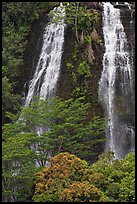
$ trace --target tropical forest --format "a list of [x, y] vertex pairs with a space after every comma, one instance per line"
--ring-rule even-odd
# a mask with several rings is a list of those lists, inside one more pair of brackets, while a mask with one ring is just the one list
[[135, 2], [2, 2], [2, 202], [126, 202], [135, 202]]

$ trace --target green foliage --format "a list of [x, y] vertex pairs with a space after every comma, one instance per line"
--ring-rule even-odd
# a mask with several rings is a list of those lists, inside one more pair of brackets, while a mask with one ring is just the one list
[[[84, 7], [80, 5], [80, 2], [63, 2], [63, 8], [65, 5], [65, 10], [66, 14], [64, 18], [65, 18], [65, 23], [66, 21], [67, 25], [71, 27], [73, 31], [75, 31], [77, 42], [79, 43], [80, 38], [79, 37], [82, 31], [87, 35], [93, 30], [96, 24], [98, 24], [99, 18], [100, 20], [100, 14], [95, 10], [91, 10], [93, 11], [88, 12], [86, 7], [84, 5]], [[58, 18], [54, 21], [56, 22], [61, 20], [63, 18], [61, 17], [60, 16], [60, 11], [55, 11], [50, 14], [52, 16], [56, 15]], [[44, 2], [40, 3], [44, 5]]]
[[32, 134], [23, 133], [24, 125], [20, 126], [18, 123], [8, 124], [3, 127], [3, 131], [2, 158], [2, 182], [3, 196], [3, 200], [6, 202], [11, 202], [12, 199], [18, 201], [20, 200], [25, 201], [31, 197], [32, 193], [33, 178], [34, 176], [33, 175], [35, 171], [34, 160], [34, 153], [35, 152], [30, 149], [31, 139], [33, 136]]
[[2, 66], [2, 77], [8, 76], [8, 68], [6, 66]]
[[27, 41], [27, 37], [29, 33], [31, 28], [31, 24], [36, 18], [36, 12], [37, 14], [36, 7], [37, 9], [36, 4], [35, 2], [26, 2], [28, 3], [22, 2], [3, 2], [2, 7], [2, 12], [3, 26], [2, 24], [3, 31], [3, 35], [2, 42], [3, 46], [2, 55], [3, 61], [3, 65], [7, 67], [8, 69], [10, 80], [14, 79], [16, 77], [14, 76], [19, 76], [20, 72], [19, 67], [22, 65], [23, 61], [24, 51], [26, 47]]
[[85, 36], [84, 37], [84, 43], [88, 45], [91, 45], [92, 41], [92, 40], [91, 36], [87, 35]]
[[[14, 84], [10, 82], [8, 78], [9, 77], [4, 76], [2, 79], [2, 123], [4, 123], [7, 119], [7, 112], [11, 112], [15, 113], [18, 109], [19, 111], [19, 102], [18, 100], [19, 96], [17, 93], [16, 95], [12, 93], [13, 85]], [[4, 69], [5, 71], [8, 69]]]
[[75, 67], [71, 64], [73, 63], [67, 63], [67, 68], [69, 69]]
[[[71, 63], [67, 63], [67, 65], [71, 64], [71, 73], [73, 81], [73, 89], [72, 96], [75, 97], [82, 97], [82, 96], [86, 97], [86, 101], [88, 101], [87, 99], [89, 86], [89, 82], [88, 80], [92, 77], [91, 68], [87, 60], [87, 52], [82, 49], [82, 45], [75, 44], [74, 50], [72, 58], [72, 62]], [[82, 52], [80, 53], [79, 54], [79, 50], [82, 50]]]
[[[87, 11], [86, 7], [84, 7], [80, 5], [79, 6], [79, 2], [70, 2], [68, 5], [67, 2], [65, 6], [66, 10], [66, 21], [68, 24], [69, 25], [74, 29], [76, 29], [76, 25], [78, 30], [79, 31], [90, 32], [92, 29], [93, 31], [94, 26], [99, 20], [100, 17], [98, 12], [94, 10], [91, 12], [87, 12]], [[76, 19], [77, 21], [77, 26], [76, 23]]]
[[86, 32], [92, 31], [94, 29], [94, 25], [98, 22], [99, 18], [99, 13], [97, 11], [93, 10], [93, 11], [88, 13], [84, 7], [80, 7], [78, 17], [78, 29], [81, 30], [85, 31]]
[[[85, 122], [87, 114], [87, 110], [90, 106], [90, 104], [84, 102], [84, 98], [72, 99], [65, 100], [58, 97], [53, 98], [55, 99], [37, 100], [31, 103], [29, 107], [23, 107], [21, 114], [19, 119], [11, 124], [3, 125], [3, 175], [7, 180], [7, 174], [9, 175], [8, 179], [11, 184], [9, 187], [3, 184], [4, 192], [10, 191], [12, 196], [14, 191], [13, 188], [15, 182], [17, 187], [19, 182], [25, 183], [26, 176], [31, 185], [32, 183], [32, 177], [34, 170], [35, 172], [34, 164], [37, 164], [39, 166], [45, 166], [50, 159], [49, 154], [53, 156], [58, 153], [64, 151], [68, 151], [77, 155], [81, 157], [81, 158], [86, 156], [81, 152], [84, 152], [91, 159], [92, 154], [94, 150], [94, 145], [100, 143], [100, 136], [103, 139], [102, 135], [104, 131], [103, 119], [97, 118], [90, 122]], [[17, 190], [18, 196], [16, 196], [16, 199], [28, 199], [21, 196], [27, 187], [25, 184], [19, 186]], [[40, 134], [38, 134], [38, 130], [40, 131], [42, 127], [46, 129]], [[13, 180], [13, 172], [17, 173], [14, 178], [14, 183]], [[9, 166], [7, 170], [7, 165]], [[86, 163], [82, 164], [85, 165]]]
[[78, 75], [83, 77], [84, 76], [90, 77], [91, 76], [90, 69], [90, 68], [86, 61], [84, 61], [80, 63], [78, 69], [77, 68]]
[[[83, 149], [86, 153], [95, 144], [102, 142], [104, 139], [104, 120], [98, 117], [93, 119], [91, 122], [85, 122], [87, 115], [87, 111], [91, 104], [84, 102], [84, 98], [82, 96], [81, 98], [64, 100], [59, 98], [60, 97], [55, 97], [52, 101], [49, 99], [44, 100], [40, 100], [40, 102], [35, 102], [31, 103], [29, 107], [25, 107], [22, 112], [22, 120], [19, 121], [26, 124], [27, 131], [35, 131], [37, 127], [48, 127], [48, 131], [43, 132], [39, 138], [39, 139], [43, 141], [45, 137], [46, 138], [45, 142], [42, 142], [44, 150], [47, 146], [47, 152], [52, 149], [52, 154], [57, 153], [63, 150], [71, 152], [76, 154], [80, 156]], [[96, 121], [98, 124], [95, 130]], [[91, 140], [94, 139], [94, 143], [93, 140]]]
[[46, 9], [44, 10], [49, 11], [54, 7], [59, 5], [59, 2], [37, 2], [37, 8], [40, 9]]
[[107, 185], [105, 187], [101, 188], [110, 199], [111, 201], [122, 202], [135, 202], [135, 153], [129, 153], [126, 157], [125, 159], [117, 160], [113, 160], [112, 161], [113, 157], [112, 153], [110, 154], [107, 153], [101, 156], [100, 156], [98, 161], [94, 163], [91, 167], [92, 170], [96, 172], [101, 172], [105, 176]]
[[[66, 62], [66, 68], [68, 64], [68, 63], [72, 64], [72, 69], [70, 69], [72, 77], [73, 82], [72, 83], [72, 97], [79, 97], [84, 96], [86, 97], [86, 101], [91, 101], [91, 103], [95, 106], [99, 106], [97, 92], [95, 87], [95, 93], [91, 93], [91, 84], [95, 81], [96, 83], [95, 74], [94, 66], [93, 68], [92, 65], [96, 59], [95, 60], [94, 49], [96, 52], [96, 45], [100, 39], [100, 38], [97, 32], [98, 25], [100, 22], [100, 13], [95, 9], [90, 8], [90, 6], [86, 7], [86, 4], [83, 5], [81, 2], [69, 2], [69, 5], [66, 1], [62, 3], [65, 5], [66, 11], [66, 22], [71, 29], [71, 32], [73, 32], [76, 40], [73, 45], [73, 51], [71, 58], [67, 64]], [[90, 81], [92, 80], [93, 82]]]
[[2, 65], [3, 63], [2, 70], [2, 97], [3, 115], [2, 117], [3, 123], [10, 122], [10, 120], [8, 120], [6, 116], [6, 112], [15, 113], [19, 110], [19, 96], [15, 90], [15, 86], [16, 87], [18, 82], [17, 78], [21, 76], [24, 55], [24, 51], [26, 47], [27, 43], [27, 37], [31, 29], [31, 24], [36, 18], [37, 9], [36, 4], [35, 2], [2, 2], [2, 30], [3, 34], [2, 39]]

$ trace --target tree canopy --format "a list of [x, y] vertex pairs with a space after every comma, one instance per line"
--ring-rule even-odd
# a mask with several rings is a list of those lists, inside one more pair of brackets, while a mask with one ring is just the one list
[[135, 188], [134, 177], [135, 171], [134, 167], [135, 161], [135, 153], [129, 153], [125, 159], [119, 160], [113, 160], [113, 153], [106, 153], [100, 156], [98, 160], [93, 164], [89, 165], [86, 161], [82, 160], [74, 155], [64, 152], [54, 156], [51, 160], [51, 166], [47, 167], [36, 173], [35, 186], [35, 192], [33, 198], [34, 202], [135, 202]]
[[[35, 166], [41, 167], [47, 165], [51, 157], [63, 151], [67, 151], [75, 154], [81, 157], [91, 161], [95, 153], [94, 151], [98, 144], [104, 142], [104, 118], [96, 117], [91, 121], [86, 120], [87, 114], [87, 110], [91, 104], [83, 102], [85, 98], [71, 99], [66, 100], [56, 97], [53, 99], [39, 100], [37, 99], [31, 103], [29, 107], [23, 107], [21, 114], [18, 119], [16, 116], [14, 122], [10, 124], [5, 124], [3, 127], [3, 148], [2, 146], [3, 154], [3, 180], [9, 179], [11, 186], [6, 187], [4, 182], [4, 195], [9, 189], [15, 191], [12, 189], [14, 185], [13, 178], [14, 173], [15, 175], [14, 179], [17, 183], [19, 176], [24, 184], [26, 177], [32, 179], [32, 172], [34, 173], [36, 169]], [[7, 170], [7, 164], [9, 167]]]

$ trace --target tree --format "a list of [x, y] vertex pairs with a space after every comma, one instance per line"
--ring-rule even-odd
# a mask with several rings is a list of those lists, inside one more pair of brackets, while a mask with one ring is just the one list
[[13, 83], [10, 82], [7, 76], [3, 76], [2, 81], [2, 124], [4, 124], [6, 120], [7, 121], [8, 121], [7, 112], [12, 112], [14, 113], [18, 111], [19, 109], [19, 99], [18, 101], [19, 96], [18, 94], [14, 94], [12, 93], [13, 87]]
[[86, 202], [95, 201], [99, 201], [99, 200], [103, 195], [103, 193], [97, 188], [93, 185], [92, 185], [87, 181], [83, 181], [83, 176], [85, 172], [88, 168], [89, 167], [87, 162], [79, 158], [72, 154], [66, 153], [68, 152], [65, 152], [61, 153], [56, 156], [52, 157], [50, 166], [38, 172], [37, 172], [36, 176], [35, 185], [35, 192], [33, 198], [34, 201], [39, 202], [61, 202], [66, 201], [64, 202], [69, 202], [88, 201]]
[[[66, 100], [56, 97], [53, 99], [49, 99], [32, 102], [29, 107], [24, 107], [21, 116], [22, 114], [21, 120], [19, 120], [19, 123], [25, 123], [27, 131], [30, 132], [32, 131], [37, 133], [40, 136], [36, 138], [35, 148], [36, 146], [36, 151], [41, 152], [39, 156], [45, 157], [44, 161], [38, 161], [41, 165], [45, 165], [48, 156], [52, 151], [52, 156], [62, 151], [67, 151], [75, 154], [83, 158], [88, 157], [86, 158], [92, 160], [91, 157], [98, 143], [102, 143], [102, 145], [105, 140], [104, 129], [104, 119], [99, 117], [94, 117], [91, 121], [87, 120], [87, 112], [90, 107], [90, 104], [84, 102], [84, 97], [76, 99], [70, 99]], [[86, 154], [80, 153], [84, 151]], [[40, 133], [41, 129], [43, 131]]]
[[32, 192], [33, 180], [33, 176], [35, 171], [34, 158], [34, 153], [35, 152], [30, 149], [31, 138], [34, 136], [31, 134], [23, 133], [24, 125], [20, 126], [17, 122], [13, 124], [8, 124], [3, 127], [3, 134], [2, 155], [2, 188], [3, 192], [2, 196], [4, 202], [27, 201], [31, 196]]
[[[103, 119], [98, 118], [94, 119], [94, 122], [90, 122], [86, 119], [87, 113], [87, 109], [89, 108], [90, 104], [83, 102], [85, 98], [71, 99], [66, 100], [56, 97], [53, 99], [39, 100], [37, 99], [31, 103], [29, 107], [23, 107], [22, 111], [17, 121], [17, 118], [13, 123], [9, 124], [5, 124], [3, 127], [3, 148], [2, 146], [3, 154], [3, 180], [8, 182], [11, 185], [7, 185], [6, 182], [3, 182], [4, 196], [10, 196], [10, 200], [15, 193], [19, 193], [14, 197], [17, 199], [27, 199], [21, 196], [23, 189], [27, 189], [29, 187], [24, 185], [26, 177], [30, 184], [32, 184], [33, 171], [34, 173], [38, 166], [39, 167], [46, 166], [50, 160], [50, 157], [55, 155], [63, 151], [68, 151], [77, 155], [80, 155], [81, 158], [91, 158], [95, 143], [96, 144], [102, 142], [104, 129]], [[85, 151], [85, 155], [81, 152]], [[16, 186], [16, 189], [13, 187]]]
[[[95, 26], [98, 22], [100, 17], [99, 13], [95, 10], [93, 10], [90, 12], [88, 12], [86, 6], [84, 6], [80, 5], [80, 2], [63, 2], [63, 8], [65, 5], [65, 11], [66, 15], [65, 16], [65, 20], [68, 26], [70, 26], [75, 32], [75, 34], [77, 42], [78, 44], [80, 41], [80, 36], [82, 35], [84, 38], [84, 35], [90, 34], [91, 31], [93, 31]], [[56, 11], [54, 12], [53, 12], [49, 15], [55, 16], [53, 15], [58, 15], [58, 20], [59, 20], [63, 17], [60, 17], [60, 11]], [[56, 20], [55, 21], [56, 23]]]
[[95, 172], [99, 172], [103, 174], [105, 178], [105, 184], [106, 184], [102, 189], [102, 185], [98, 186], [110, 199], [111, 202], [135, 202], [135, 153], [133, 152], [128, 153], [126, 157], [123, 159], [117, 160], [119, 159], [113, 160], [113, 154], [111, 151], [110, 153], [106, 153], [102, 155], [100, 155], [98, 161], [94, 163], [91, 167], [91, 170]]
[[11, 121], [6, 117], [6, 112], [15, 113], [16, 113], [20, 110], [19, 106], [21, 106], [21, 101], [18, 93], [21, 91], [17, 88], [21, 80], [22, 74], [22, 69], [24, 57], [24, 52], [28, 41], [28, 35], [31, 29], [31, 24], [34, 20], [38, 18], [37, 7], [37, 6], [36, 2], [2, 2], [2, 34], [3, 32], [2, 41], [2, 95], [2, 113], [3, 111], [2, 120], [3, 124]]

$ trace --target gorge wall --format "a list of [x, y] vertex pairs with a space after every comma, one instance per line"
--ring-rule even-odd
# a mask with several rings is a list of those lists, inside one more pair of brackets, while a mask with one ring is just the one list
[[[101, 75], [102, 69], [102, 62], [104, 51], [104, 42], [102, 30], [102, 7], [101, 3], [81, 2], [81, 6], [87, 6], [87, 12], [91, 12], [92, 10], [96, 10], [100, 15], [99, 21], [95, 26], [95, 30], [90, 35], [92, 39], [92, 44], [86, 47], [81, 43], [79, 47], [76, 46], [76, 39], [75, 32], [68, 26], [65, 30], [65, 40], [63, 50], [63, 54], [61, 64], [61, 69], [57, 85], [57, 91], [56, 95], [66, 99], [73, 97], [85, 96], [87, 101], [91, 102], [91, 108], [89, 111], [89, 120], [95, 116], [99, 116], [103, 117], [103, 110], [102, 106], [99, 102], [98, 97], [98, 92], [99, 82]], [[37, 63], [40, 52], [42, 45], [42, 39], [44, 28], [48, 21], [47, 13], [43, 12], [40, 19], [35, 21], [32, 26], [32, 32], [30, 33], [28, 46], [25, 53], [24, 62], [24, 66], [22, 78], [21, 82], [22, 86], [25, 85], [22, 89], [26, 95], [28, 88], [28, 83], [34, 73], [36, 63]], [[131, 60], [134, 68], [135, 40], [135, 33], [134, 29], [135, 19], [135, 11], [133, 5], [131, 11], [126, 7], [120, 7], [121, 19], [123, 23], [126, 35], [128, 39], [131, 56]], [[78, 61], [83, 56], [81, 55], [86, 51], [87, 57], [91, 75], [87, 77], [77, 76], [76, 75], [79, 64]], [[98, 154], [104, 151], [104, 143], [97, 147], [95, 157], [91, 160], [96, 160]], [[128, 114], [128, 120], [134, 125], [134, 110], [132, 110], [131, 118], [130, 119]], [[123, 112], [121, 114], [125, 119]], [[123, 110], [120, 108], [120, 112]]]
[[129, 6], [131, 6], [131, 10], [127, 9], [122, 9], [122, 7], [120, 11], [121, 17], [121, 18], [124, 28], [127, 37], [129, 49], [130, 55], [130, 62], [133, 68], [133, 103], [134, 101], [132, 109], [132, 115], [130, 120], [133, 126], [135, 126], [135, 3], [134, 3]]

